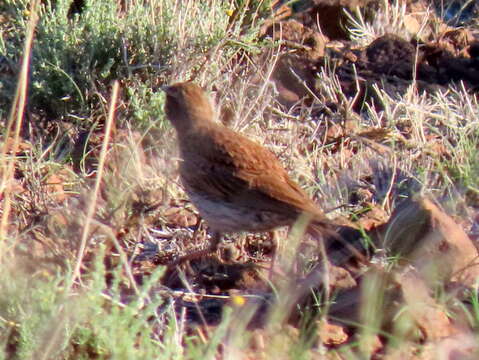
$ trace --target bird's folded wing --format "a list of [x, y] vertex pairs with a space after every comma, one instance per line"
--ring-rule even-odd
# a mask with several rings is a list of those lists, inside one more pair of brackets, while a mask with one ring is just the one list
[[[284, 212], [297, 212], [305, 211], [313, 213], [321, 213], [307, 195], [289, 176], [273, 153], [260, 145], [226, 128], [222, 128], [214, 137], [215, 141], [211, 142], [200, 140], [202, 150], [195, 153], [194, 160], [187, 164], [183, 164], [182, 175], [189, 183], [194, 184], [196, 192], [207, 192], [211, 196], [217, 196], [224, 200], [240, 205], [253, 203], [255, 207], [266, 210]], [[195, 144], [190, 138], [189, 144]], [[194, 148], [190, 149], [194, 153]]]

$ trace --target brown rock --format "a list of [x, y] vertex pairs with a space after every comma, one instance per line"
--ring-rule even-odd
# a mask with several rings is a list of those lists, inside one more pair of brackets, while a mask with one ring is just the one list
[[416, 54], [416, 49], [411, 43], [393, 34], [386, 34], [373, 41], [366, 49], [366, 57], [373, 71], [391, 76], [397, 76], [404, 79], [412, 79], [413, 70]]
[[421, 28], [421, 24], [415, 16], [411, 14], [407, 14], [404, 18], [404, 25], [407, 31], [410, 35], [416, 35], [420, 32]]
[[449, 29], [444, 32], [440, 37], [439, 43], [445, 44], [444, 46], [448, 45], [451, 52], [455, 55], [465, 55], [466, 49], [469, 45], [473, 43], [475, 40], [474, 36], [470, 30], [463, 28], [465, 29]]
[[389, 221], [380, 231], [379, 237], [386, 249], [390, 250], [393, 254], [400, 254], [413, 264], [428, 281], [458, 281], [471, 286], [479, 276], [478, 251], [462, 228], [454, 222], [452, 218], [447, 215], [430, 200], [418, 197], [419, 198], [406, 201], [395, 210]]
[[456, 335], [434, 342], [425, 353], [430, 354], [430, 359], [464, 360], [474, 360], [479, 358], [479, 350], [476, 337], [467, 333], [463, 333]]
[[344, 290], [353, 288], [357, 286], [357, 283], [352, 276], [347, 270], [342, 267], [331, 265], [329, 265], [329, 280], [331, 288], [337, 290]]
[[45, 182], [47, 192], [57, 201], [60, 202], [64, 201], [66, 199], [66, 195], [64, 191], [64, 187], [63, 184], [64, 182], [62, 178], [56, 174], [52, 174], [50, 175], [49, 175]]
[[359, 351], [364, 355], [366, 355], [366, 358], [370, 358], [370, 355], [374, 354], [383, 348], [383, 344], [381, 340], [378, 335], [372, 334], [368, 334], [364, 335], [364, 334], [360, 336], [359, 336], [357, 340]]
[[399, 331], [403, 332], [406, 327], [405, 322], [420, 329], [425, 339], [434, 340], [446, 337], [456, 333], [456, 330], [448, 318], [444, 309], [430, 296], [428, 288], [426, 284], [414, 270], [408, 269], [406, 271], [396, 274], [396, 281], [399, 287], [404, 305], [399, 309], [399, 313], [395, 318], [395, 325], [399, 327]]
[[66, 191], [68, 187], [66, 184], [70, 183], [73, 176], [73, 172], [67, 166], [62, 169], [47, 168], [43, 169], [44, 174], [43, 176], [42, 183], [46, 191], [51, 197], [54, 200], [58, 202], [62, 202], [66, 200], [69, 195]]
[[32, 146], [29, 142], [24, 141], [20, 138], [15, 141], [14, 137], [10, 136], [5, 140], [4, 145], [2, 145], [4, 150], [8, 154], [12, 154], [14, 150], [16, 155], [22, 155], [32, 150]]
[[339, 345], [346, 342], [348, 340], [348, 336], [342, 326], [331, 323], [325, 320], [323, 320], [318, 322], [318, 334], [321, 344], [332, 346], [330, 345]]
[[428, 23], [424, 24], [424, 19], [428, 18], [432, 24], [435, 22], [431, 19], [435, 19], [438, 23], [442, 21], [434, 14], [435, 13], [430, 11], [430, 3], [426, 0], [406, 0], [407, 6], [406, 14], [404, 20], [404, 24], [407, 32], [412, 36], [421, 40], [425, 42], [430, 38], [432, 33], [434, 33], [434, 29], [432, 25]]
[[272, 79], [276, 86], [278, 93], [278, 100], [284, 105], [288, 107], [292, 106], [305, 97], [310, 95], [310, 91], [307, 89], [314, 89], [315, 84], [314, 75], [316, 69], [315, 64], [308, 60], [295, 55], [283, 55], [278, 60], [272, 75]]
[[[378, 206], [378, 205], [371, 202], [366, 202], [363, 207], [368, 207], [371, 209], [359, 219], [358, 222], [359, 227], [365, 230], [365, 231], [369, 231], [385, 223], [387, 218], [386, 212], [383, 207]], [[367, 191], [365, 188], [363, 191]]]
[[273, 40], [282, 42], [282, 48], [285, 49], [296, 50], [296, 53], [311, 60], [318, 60], [319, 58], [324, 56], [325, 49], [325, 45], [329, 40], [327, 37], [310, 28], [305, 26], [299, 22], [291, 19], [291, 20], [271, 24], [268, 28], [264, 30], [264, 35], [271, 37]]
[[349, 35], [345, 26], [348, 21], [345, 10], [351, 13], [359, 7], [364, 8], [371, 0], [315, 0], [312, 8], [297, 15], [296, 18], [303, 24], [311, 27], [315, 27], [319, 24], [320, 29], [323, 34], [334, 40], [341, 40], [348, 39]]
[[190, 210], [180, 207], [171, 207], [165, 211], [164, 215], [170, 225], [173, 225], [183, 227], [188, 227], [197, 225], [198, 221], [198, 216]]

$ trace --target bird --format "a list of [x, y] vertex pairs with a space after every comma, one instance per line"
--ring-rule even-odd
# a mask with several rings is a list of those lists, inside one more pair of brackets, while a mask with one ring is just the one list
[[209, 227], [213, 234], [211, 244], [207, 251], [213, 252], [217, 250], [223, 234], [238, 232], [257, 232], [270, 231], [283, 226], [291, 226], [304, 214], [311, 220], [306, 231], [316, 237], [336, 237], [336, 225], [327, 218], [320, 208], [296, 182], [292, 180], [278, 159], [270, 150], [215, 120], [215, 111], [205, 90], [191, 80], [161, 87], [166, 94], [164, 109], [167, 118], [175, 129], [180, 153], [179, 173], [181, 181], [189, 198]]

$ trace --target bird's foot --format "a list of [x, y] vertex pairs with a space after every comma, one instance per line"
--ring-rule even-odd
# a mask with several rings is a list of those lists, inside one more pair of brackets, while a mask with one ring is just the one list
[[180, 265], [186, 262], [198, 259], [212, 255], [215, 252], [210, 248], [204, 248], [206, 249], [201, 249], [190, 251], [185, 254], [178, 257], [172, 262], [168, 265], [172, 266], [175, 266]]

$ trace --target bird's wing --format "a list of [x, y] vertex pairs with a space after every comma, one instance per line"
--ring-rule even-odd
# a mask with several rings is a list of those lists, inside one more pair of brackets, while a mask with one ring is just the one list
[[213, 141], [211, 136], [206, 136], [200, 133], [193, 133], [179, 138], [181, 152], [183, 156], [183, 160], [180, 164], [180, 171], [187, 190], [215, 199], [226, 201], [231, 197], [248, 188], [248, 183], [236, 175], [235, 165], [232, 159], [222, 146], [219, 146]]
[[[206, 188], [209, 193], [240, 205], [244, 202], [246, 204], [256, 203], [257, 207], [262, 209], [283, 212], [296, 212], [306, 211], [320, 215], [320, 211], [307, 195], [295, 182], [291, 180], [279, 161], [269, 150], [245, 137], [226, 128], [219, 126], [208, 129], [209, 138], [215, 140], [207, 142], [202, 139], [195, 140], [189, 139], [188, 144], [197, 148], [202, 145], [201, 151], [197, 151], [195, 159], [188, 164], [183, 164], [182, 175], [187, 178], [190, 184], [195, 184], [199, 191]], [[190, 148], [190, 154], [196, 149]]]

